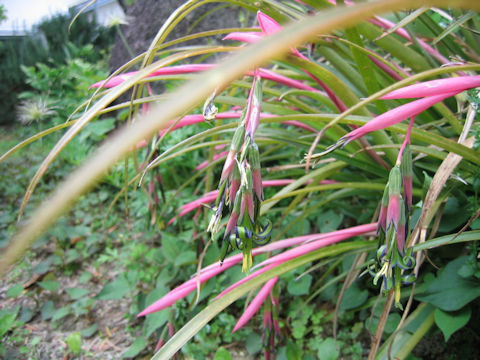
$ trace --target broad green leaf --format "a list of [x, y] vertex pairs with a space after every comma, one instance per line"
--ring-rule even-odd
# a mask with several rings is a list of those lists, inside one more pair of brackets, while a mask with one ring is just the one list
[[34, 316], [36, 312], [35, 309], [33, 309], [27, 306], [23, 306], [19, 317], [19, 321], [23, 323], [28, 323]]
[[447, 342], [452, 334], [467, 324], [471, 316], [471, 308], [468, 306], [458, 311], [452, 312], [446, 312], [441, 310], [437, 308], [434, 313], [435, 324], [439, 327], [443, 334], [446, 342]]
[[51, 291], [49, 292], [55, 293], [58, 291], [59, 287], [59, 283], [56, 281], [49, 280], [45, 280], [45, 281], [38, 282], [38, 286], [39, 285], [46, 290]]
[[401, 318], [400, 314], [396, 313], [392, 313], [394, 314], [390, 314], [387, 320], [384, 331], [385, 331], [386, 334], [390, 334], [394, 332], [400, 322]]
[[23, 291], [23, 286], [20, 284], [16, 284], [8, 289], [6, 293], [6, 296], [9, 298], [16, 297], [20, 295]]
[[0, 313], [0, 339], [11, 329], [14, 324], [16, 318], [18, 313], [19, 308], [17, 306], [17, 308], [12, 311], [13, 310], [3, 309]]
[[144, 325], [144, 333], [145, 337], [149, 337], [153, 332], [162, 326], [168, 321], [169, 317], [169, 313], [166, 309], [165, 311], [162, 311], [147, 315], [146, 318]]
[[149, 306], [159, 299], [168, 292], [168, 291], [167, 287], [163, 284], [157, 284], [157, 287], [151, 292], [150, 292], [146, 298], [145, 303], [145, 307]]
[[72, 352], [76, 355], [80, 354], [82, 339], [81, 334], [80, 332], [76, 332], [71, 334], [70, 334], [66, 340], [66, 342], [71, 352]]
[[344, 311], [353, 309], [358, 307], [364, 304], [368, 298], [368, 290], [364, 289], [360, 289], [357, 280], [346, 290], [344, 295], [340, 306], [340, 310]]
[[319, 230], [319, 232], [323, 233], [326, 232], [331, 232], [337, 230], [339, 226], [343, 219], [343, 214], [336, 212], [332, 210], [327, 210], [329, 211], [323, 212], [317, 217], [317, 223]]
[[474, 230], [480, 230], [480, 218], [477, 218], [476, 220], [472, 222], [471, 227]]
[[261, 337], [257, 333], [251, 332], [248, 336], [246, 340], [246, 348], [249, 354], [252, 355], [256, 354], [261, 351], [263, 344]]
[[319, 359], [326, 360], [334, 360], [338, 359], [339, 353], [339, 351], [336, 346], [335, 341], [333, 338], [328, 338], [320, 342], [317, 349], [317, 355]]
[[41, 315], [43, 320], [47, 320], [51, 319], [54, 314], [56, 310], [53, 301], [47, 301], [42, 307], [41, 311]]
[[118, 300], [122, 298], [131, 292], [130, 285], [122, 273], [113, 283], [109, 283], [106, 285], [104, 287], [96, 297], [97, 299], [102, 300]]
[[223, 347], [220, 347], [216, 352], [214, 358], [214, 360], [232, 360], [232, 356], [230, 354], [228, 350]]
[[35, 266], [32, 270], [35, 274], [41, 275], [44, 274], [49, 271], [50, 267], [52, 263], [52, 259], [50, 256], [49, 258], [41, 262]]
[[122, 355], [122, 358], [133, 358], [137, 356], [148, 344], [148, 342], [146, 338], [142, 336], [139, 336], [134, 342]]
[[98, 326], [99, 325], [95, 324], [91, 326], [80, 331], [81, 335], [81, 336], [85, 338], [89, 338], [93, 336], [97, 331], [98, 330]]
[[186, 264], [195, 262], [196, 260], [196, 254], [194, 251], [190, 250], [186, 251], [181, 252], [177, 257], [176, 257], [174, 262], [175, 266], [181, 266]]
[[459, 228], [467, 222], [470, 216], [470, 214], [466, 211], [464, 211], [464, 206], [460, 205], [458, 199], [451, 196], [447, 201], [445, 205], [444, 210], [439, 228], [438, 227], [439, 232], [446, 233], [450, 232], [457, 228]]
[[286, 349], [286, 354], [287, 360], [301, 360], [302, 358], [302, 350], [296, 343], [292, 341], [288, 341]]
[[62, 307], [57, 310], [55, 310], [53, 315], [52, 317], [52, 321], [57, 321], [71, 313], [71, 308], [68, 306], [64, 306], [66, 307]]
[[84, 131], [81, 132], [78, 137], [80, 141], [84, 141], [88, 138], [93, 139], [91, 140], [97, 141], [102, 140], [108, 132], [112, 130], [115, 126], [115, 118], [107, 118], [109, 119], [98, 120], [90, 123], [85, 127]]
[[66, 289], [66, 291], [71, 298], [75, 300], [79, 299], [84, 296], [90, 293], [90, 291], [86, 289], [82, 288], [69, 288], [71, 289]]
[[459, 269], [468, 261], [468, 256], [462, 256], [450, 262], [440, 272], [437, 278], [433, 280], [422, 295], [416, 297], [417, 300], [428, 302], [445, 311], [454, 311], [459, 310], [467, 304], [480, 296], [480, 284], [476, 281], [462, 278], [458, 273]]
[[287, 289], [290, 294], [296, 296], [308, 294], [312, 281], [312, 276], [308, 274], [306, 274], [299, 279], [288, 282]]
[[166, 259], [170, 261], [175, 261], [177, 257], [181, 252], [183, 247], [182, 244], [183, 240], [182, 240], [177, 237], [175, 237], [165, 232], [162, 232], [162, 250]]

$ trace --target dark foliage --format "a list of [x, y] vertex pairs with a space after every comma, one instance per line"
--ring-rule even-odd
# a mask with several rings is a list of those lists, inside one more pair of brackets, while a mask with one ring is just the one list
[[67, 15], [57, 15], [38, 24], [30, 35], [11, 37], [0, 39], [0, 108], [2, 112], [0, 119], [0, 124], [5, 125], [11, 123], [15, 120], [15, 108], [19, 93], [28, 89], [21, 66], [32, 66], [38, 63], [65, 64], [70, 56], [69, 43], [79, 47], [89, 44], [93, 44], [95, 51], [88, 52], [88, 61], [94, 62], [99, 60], [112, 43], [114, 29], [106, 28], [99, 26], [94, 19], [87, 16], [79, 16], [69, 31], [68, 28], [75, 14], [71, 13]]

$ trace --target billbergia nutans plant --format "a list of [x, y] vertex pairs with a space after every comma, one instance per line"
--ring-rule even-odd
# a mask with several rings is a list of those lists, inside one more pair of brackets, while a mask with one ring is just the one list
[[[225, 5], [236, 6], [245, 20], [243, 28], [216, 29], [167, 41], [167, 36], [181, 19], [210, 1], [190, 0], [181, 5], [158, 32], [151, 47], [103, 80], [91, 85], [91, 99], [80, 105], [68, 124], [69, 128], [42, 163], [27, 189], [18, 217], [29, 217], [2, 254], [0, 270], [4, 274], [33, 241], [114, 165], [124, 158], [123, 184], [108, 209], [144, 195], [148, 198], [149, 225], [158, 231], [161, 250], [177, 249], [178, 259], [166, 259], [171, 267], [185, 266], [185, 274], [161, 284], [169, 289], [150, 301], [143, 301], [136, 321], [152, 324], [155, 314], [169, 313], [169, 318], [142, 338], [156, 351], [153, 359], [169, 359], [197, 336], [215, 316], [235, 302], [237, 322], [230, 332], [252, 331], [260, 340], [264, 359], [282, 358], [406, 358], [435, 323], [444, 334], [451, 334], [467, 323], [480, 294], [476, 241], [480, 239], [479, 206], [480, 178], [480, 128], [478, 124], [480, 75], [480, 5], [472, 1], [297, 1], [226, 1]], [[60, 152], [88, 124], [104, 114], [123, 109], [128, 111], [128, 122], [95, 151], [87, 162], [73, 172], [33, 214], [24, 213], [31, 194]], [[132, 296], [155, 294], [155, 284], [139, 285]], [[22, 143], [1, 157], [1, 161], [46, 133]], [[125, 91], [131, 93], [131, 101], [114, 103]], [[465, 323], [453, 330], [450, 325], [468, 313]], [[183, 46], [190, 39], [202, 40], [204, 45]], [[310, 316], [300, 321], [302, 308], [311, 310]], [[358, 325], [344, 327], [347, 315]], [[348, 332], [365, 335], [362, 343]], [[350, 351], [354, 343], [361, 348], [356, 354]], [[189, 239], [177, 235], [189, 230]], [[175, 318], [180, 312], [187, 324]], [[317, 329], [308, 332], [306, 323]]]

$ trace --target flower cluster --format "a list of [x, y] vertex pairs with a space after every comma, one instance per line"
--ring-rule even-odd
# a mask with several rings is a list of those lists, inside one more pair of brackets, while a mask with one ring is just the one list
[[381, 277], [383, 281], [383, 290], [387, 292], [393, 290], [395, 294], [395, 305], [401, 308], [400, 299], [400, 290], [401, 284], [409, 284], [414, 282], [416, 278], [413, 272], [415, 265], [415, 260], [412, 254], [412, 248], [406, 248], [409, 228], [408, 223], [412, 208], [412, 159], [409, 147], [411, 130], [416, 116], [427, 109], [449, 97], [454, 96], [465, 90], [480, 86], [480, 76], [458, 76], [458, 77], [434, 80], [408, 86], [391, 92], [380, 99], [394, 99], [421, 98], [397, 107], [374, 118], [364, 125], [355, 129], [344, 136], [335, 144], [329, 147], [323, 152], [312, 156], [318, 158], [373, 131], [383, 129], [409, 118], [410, 122], [403, 145], [401, 146], [395, 166], [391, 169], [388, 182], [383, 195], [379, 217], [377, 234], [379, 239], [379, 244], [375, 263], [370, 266], [368, 270], [373, 277], [374, 285]]
[[229, 212], [229, 217], [224, 234], [221, 241], [221, 260], [225, 258], [230, 249], [238, 249], [243, 251], [243, 262], [242, 271], [248, 272], [252, 264], [252, 257], [251, 252], [254, 244], [262, 245], [269, 241], [272, 224], [267, 221], [266, 225], [262, 225], [259, 220], [260, 205], [263, 200], [263, 191], [259, 151], [258, 147], [254, 140], [255, 134], [259, 124], [262, 98], [262, 88], [259, 76], [255, 76], [245, 109], [240, 117], [238, 126], [234, 134], [223, 168], [220, 179], [218, 192], [213, 209], [214, 213], [207, 229], [214, 238], [220, 231], [221, 223], [225, 210]]
[[387, 292], [393, 289], [395, 292], [395, 303], [397, 307], [401, 307], [400, 300], [400, 288], [401, 284], [410, 284], [414, 282], [416, 278], [414, 273], [412, 272], [415, 266], [415, 260], [412, 254], [412, 248], [405, 248], [406, 242], [408, 235], [408, 219], [410, 214], [411, 204], [411, 173], [407, 173], [409, 168], [411, 172], [411, 156], [408, 146], [407, 146], [402, 157], [402, 162], [401, 166], [396, 165], [390, 172], [389, 179], [382, 200], [377, 232], [378, 234], [379, 244], [376, 262], [368, 269], [372, 277], [375, 285], [381, 277], [383, 280], [383, 290]]

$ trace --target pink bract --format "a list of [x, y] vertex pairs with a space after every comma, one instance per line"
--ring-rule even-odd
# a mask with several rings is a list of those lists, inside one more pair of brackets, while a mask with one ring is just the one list
[[354, 130], [343, 137], [342, 139], [346, 140], [346, 143], [361, 137], [373, 131], [383, 129], [398, 123], [410, 117], [415, 116], [441, 101], [449, 97], [456, 95], [459, 92], [454, 92], [452, 93], [444, 93], [439, 95], [431, 96], [411, 102], [407, 104], [399, 106], [389, 111], [374, 118], [361, 127]]
[[264, 35], [260, 32], [232, 32], [227, 35], [222, 39], [225, 40], [235, 40], [247, 43], [254, 43], [260, 40], [263, 36]]
[[242, 327], [256, 314], [260, 307], [268, 296], [269, 295], [278, 279], [278, 277], [274, 277], [266, 282], [265, 284], [252, 301], [239, 319], [232, 332], [236, 331]]
[[271, 34], [281, 31], [282, 27], [273, 19], [260, 11], [258, 11], [257, 14], [257, 21], [258, 21], [263, 33], [268, 35]]
[[[150, 73], [145, 77], [151, 77], [165, 75], [171, 75], [192, 73], [209, 70], [215, 67], [216, 64], [205, 64], [179, 65], [163, 67]], [[284, 85], [299, 89], [318, 92], [318, 90], [305, 84], [301, 81], [295, 80], [279, 74], [267, 69], [259, 68], [256, 73], [264, 79], [270, 80], [278, 83]], [[100, 87], [107, 88], [111, 88], [119, 85], [139, 72], [129, 72], [115, 76], [108, 80], [103, 80], [93, 84], [89, 87], [96, 88]], [[249, 76], [254, 76], [254, 71], [249, 71], [245, 74]]]
[[381, 97], [381, 99], [394, 99], [417, 98], [443, 94], [444, 93], [455, 93], [480, 86], [480, 76], [460, 76], [450, 78], [433, 80], [407, 86], [393, 91]]

